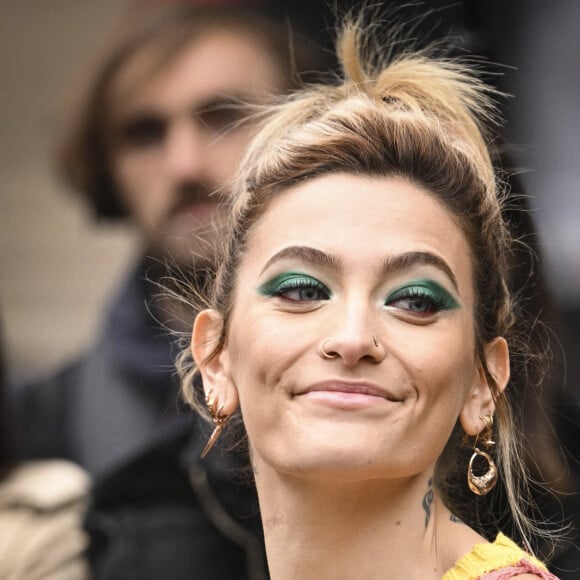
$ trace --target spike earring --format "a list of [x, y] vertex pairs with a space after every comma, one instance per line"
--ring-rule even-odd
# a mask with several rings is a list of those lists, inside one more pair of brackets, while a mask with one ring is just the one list
[[[481, 416], [482, 421], [484, 422], [485, 426], [481, 433], [477, 435], [474, 447], [474, 451], [470, 458], [467, 473], [467, 481], [469, 489], [475, 494], [480, 496], [485, 495], [491, 491], [496, 485], [498, 478], [498, 473], [497, 468], [491, 456], [486, 452], [479, 449], [477, 445], [480, 435], [482, 435], [481, 445], [488, 448], [496, 444], [492, 439], [493, 415]], [[477, 476], [474, 472], [474, 463], [478, 456], [487, 462], [487, 468], [483, 474]]]
[[211, 392], [206, 397], [206, 404], [213, 421], [215, 427], [200, 456], [203, 460], [214, 445], [221, 434], [230, 416], [222, 413], [225, 404], [221, 404], [217, 409], [215, 408], [216, 402], [215, 398], [211, 398]]

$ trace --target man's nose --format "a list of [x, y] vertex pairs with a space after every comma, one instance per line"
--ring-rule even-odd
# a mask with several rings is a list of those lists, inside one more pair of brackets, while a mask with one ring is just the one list
[[175, 181], [202, 181], [206, 170], [206, 158], [208, 145], [199, 131], [194, 124], [182, 123], [171, 128], [168, 134], [166, 144], [166, 161], [167, 169], [169, 173]]

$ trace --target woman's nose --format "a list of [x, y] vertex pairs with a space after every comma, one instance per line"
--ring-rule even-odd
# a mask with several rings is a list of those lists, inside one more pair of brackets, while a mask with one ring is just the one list
[[382, 361], [386, 354], [384, 345], [375, 331], [368, 315], [360, 313], [356, 314], [351, 312], [345, 315], [343, 323], [330, 334], [322, 339], [319, 345], [319, 355], [325, 359], [341, 359], [346, 366], [354, 366], [364, 360], [377, 363]]

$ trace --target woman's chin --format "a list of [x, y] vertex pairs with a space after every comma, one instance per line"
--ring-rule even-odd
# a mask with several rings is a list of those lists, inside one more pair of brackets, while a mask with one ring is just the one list
[[376, 462], [381, 453], [360, 446], [349, 444], [339, 445], [335, 443], [331, 444], [330, 440], [311, 441], [310, 445], [299, 454], [295, 451], [273, 455], [266, 455], [266, 459], [260, 459], [256, 462], [258, 456], [254, 453], [254, 462], [256, 466], [256, 475], [257, 481], [261, 472], [272, 470], [282, 477], [305, 479], [322, 482], [328, 481], [333, 484], [380, 479], [388, 479], [394, 475], [401, 476], [403, 470], [407, 472], [408, 465], [402, 466], [389, 465], [386, 461]]

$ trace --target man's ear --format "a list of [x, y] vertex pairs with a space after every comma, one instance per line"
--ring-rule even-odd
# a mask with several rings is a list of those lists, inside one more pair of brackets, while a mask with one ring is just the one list
[[229, 355], [227, 346], [223, 346], [220, 351], [213, 354], [220, 341], [223, 327], [223, 318], [220, 313], [212, 309], [207, 309], [199, 312], [196, 317], [193, 328], [191, 344], [192, 357], [201, 373], [206, 400], [213, 400], [216, 408], [223, 414], [230, 415], [236, 410], [239, 401], [237, 390], [232, 380], [230, 373]]
[[[480, 365], [472, 388], [466, 399], [459, 416], [460, 421], [466, 434], [473, 436], [477, 435], [485, 426], [481, 416], [492, 415], [495, 411], [495, 406], [492, 394], [492, 388], [481, 365]], [[502, 337], [497, 337], [485, 345], [483, 354], [488, 371], [495, 381], [497, 388], [496, 395], [502, 394], [505, 389], [510, 377], [509, 349], [506, 340]]]

